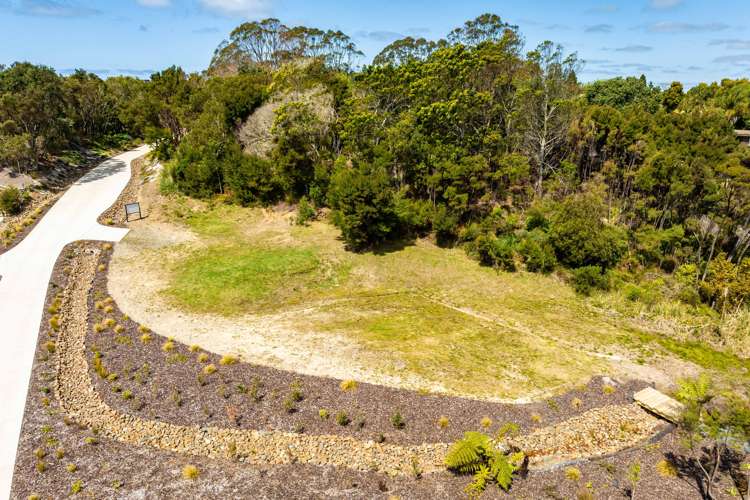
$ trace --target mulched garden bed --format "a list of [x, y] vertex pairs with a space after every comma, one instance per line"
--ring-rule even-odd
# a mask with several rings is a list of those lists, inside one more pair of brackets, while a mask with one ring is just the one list
[[137, 197], [141, 182], [141, 173], [146, 161], [146, 154], [133, 160], [131, 164], [131, 176], [128, 183], [114, 203], [97, 218], [97, 222], [103, 225], [122, 228], [127, 227], [126, 216], [124, 211], [125, 204], [135, 202]]
[[[192, 352], [187, 346], [174, 341], [170, 350], [163, 350], [168, 339], [148, 330], [125, 316], [113, 301], [107, 301], [107, 268], [112, 252], [104, 251], [89, 299], [90, 316], [87, 343], [91, 379], [105, 402], [121, 412], [183, 425], [233, 426], [240, 428], [348, 435], [400, 444], [419, 444], [427, 442], [451, 442], [461, 437], [466, 430], [484, 430], [489, 433], [508, 422], [516, 423], [524, 433], [565, 420], [593, 408], [609, 405], [631, 403], [633, 392], [647, 386], [644, 382], [634, 381], [611, 387], [598, 377], [584, 387], [545, 401], [522, 405], [506, 404], [440, 395], [430, 395], [357, 382], [356, 389], [343, 390], [340, 380], [298, 374], [243, 362], [222, 366], [220, 356], [202, 351]], [[343, 411], [351, 422], [346, 425], [338, 425], [336, 415]], [[104, 369], [98, 374], [94, 367], [94, 356], [99, 356]], [[206, 376], [202, 371], [211, 363], [216, 369], [215, 373]], [[403, 418], [402, 428], [394, 424], [394, 416], [397, 412]], [[94, 330], [109, 320], [111, 325], [100, 333]], [[448, 425], [442, 429], [438, 424], [440, 417], [447, 417]], [[493, 422], [487, 428], [481, 425], [485, 416]], [[150, 340], [145, 343], [140, 339], [147, 330]], [[321, 418], [321, 409], [328, 413], [328, 418]]]
[[[299, 464], [263, 467], [222, 460], [183, 456], [146, 447], [129, 446], [97, 436], [95, 430], [83, 428], [63, 416], [53, 392], [56, 362], [55, 353], [50, 353], [46, 342], [55, 338], [50, 323], [56, 294], [66, 285], [69, 262], [87, 245], [75, 242], [64, 249], [55, 266], [50, 284], [34, 362], [14, 474], [11, 499], [25, 499], [33, 493], [44, 499], [67, 497], [76, 483], [80, 485], [82, 498], [254, 498], [352, 498], [451, 499], [464, 497], [463, 489], [470, 479], [445, 472], [427, 475], [420, 479], [413, 477], [392, 478], [381, 474]], [[641, 465], [641, 479], [637, 486], [636, 498], [668, 500], [701, 498], [691, 469], [680, 457], [680, 447], [675, 433], [667, 433], [650, 443], [601, 459], [575, 464], [575, 471], [562, 466], [556, 470], [535, 472], [515, 480], [510, 492], [512, 497], [533, 499], [606, 498], [628, 498], [627, 468], [635, 462]], [[468, 404], [462, 411], [469, 411], [477, 401], [417, 395], [419, 400], [436, 401], [429, 405]], [[182, 479], [181, 471], [186, 464], [195, 465], [201, 473], [196, 480]], [[728, 492], [734, 486], [726, 476], [717, 491], [717, 498], [733, 498]], [[219, 376], [240, 375], [247, 366], [220, 367]], [[490, 485], [482, 498], [509, 498], [495, 486]], [[557, 414], [546, 402], [528, 407], [551, 410], [545, 414], [551, 423]], [[601, 393], [596, 382], [579, 394], [592, 398]], [[378, 394], [378, 388], [361, 385], [357, 396]], [[678, 465], [671, 470], [678, 475], [663, 475], [665, 458]], [[626, 389], [622, 387], [608, 397], [614, 402]], [[419, 428], [419, 419], [407, 420], [407, 428]], [[104, 277], [101, 272], [95, 283], [100, 292]], [[186, 400], [182, 407], [183, 413], [190, 413], [191, 406]], [[108, 383], [99, 387], [114, 395]], [[105, 359], [114, 364], [115, 358], [111, 352]], [[129, 352], [137, 356], [135, 340]], [[306, 398], [314, 398], [312, 385]], [[319, 398], [332, 396], [314, 391]], [[187, 355], [180, 345], [175, 352]], [[219, 384], [212, 380], [211, 386], [215, 391]], [[290, 378], [276, 384], [282, 388]], [[554, 399], [559, 404], [566, 401], [563, 397]], [[489, 405], [498, 411], [504, 405]], [[96, 334], [114, 338], [112, 333]], [[185, 366], [180, 362], [165, 366]], [[404, 401], [414, 396], [403, 394]], [[149, 412], [148, 404], [140, 412]], [[341, 391], [336, 385], [330, 392]], [[158, 343], [155, 336], [150, 346]], [[186, 378], [185, 387], [192, 385]]]

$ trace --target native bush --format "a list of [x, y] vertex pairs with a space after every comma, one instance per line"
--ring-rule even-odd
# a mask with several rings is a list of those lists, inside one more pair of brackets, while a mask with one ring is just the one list
[[23, 210], [24, 206], [28, 201], [29, 197], [27, 193], [13, 186], [10, 186], [0, 190], [0, 213], [10, 216], [19, 214]]
[[609, 274], [598, 266], [587, 266], [574, 270], [572, 278], [572, 284], [576, 292], [582, 295], [589, 295], [595, 290], [608, 290], [610, 286]]

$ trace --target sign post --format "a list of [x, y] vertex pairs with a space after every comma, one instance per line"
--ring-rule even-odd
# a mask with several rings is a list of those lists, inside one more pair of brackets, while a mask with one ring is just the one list
[[126, 222], [130, 222], [130, 216], [137, 214], [138, 218], [136, 220], [143, 218], [141, 212], [140, 204], [137, 202], [126, 204], [125, 205]]

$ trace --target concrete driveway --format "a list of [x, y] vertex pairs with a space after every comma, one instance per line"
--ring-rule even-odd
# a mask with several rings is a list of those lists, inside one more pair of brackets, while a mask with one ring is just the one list
[[54, 264], [64, 246], [78, 240], [120, 241], [127, 233], [128, 229], [112, 228], [99, 225], [95, 219], [114, 203], [130, 179], [130, 162], [148, 152], [148, 147], [144, 146], [103, 162], [73, 185], [47, 213], [29, 235], [17, 246], [0, 257], [0, 339], [3, 355], [3, 375], [0, 379], [0, 401], [4, 407], [0, 411], [0, 498], [9, 498], [17, 445], [22, 422], [30, 375], [48, 284]]

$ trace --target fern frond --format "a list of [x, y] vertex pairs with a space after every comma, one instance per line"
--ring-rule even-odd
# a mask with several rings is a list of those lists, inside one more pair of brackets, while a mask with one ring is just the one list
[[490, 440], [488, 436], [478, 432], [466, 432], [463, 439], [453, 444], [446, 454], [445, 463], [448, 468], [463, 474], [474, 473], [479, 471], [484, 458], [483, 454], [490, 446]]
[[486, 488], [487, 482], [488, 480], [492, 479], [490, 470], [484, 465], [480, 465], [479, 469], [475, 474], [471, 483], [465, 487], [465, 491], [470, 498], [479, 498]]

